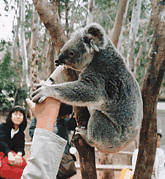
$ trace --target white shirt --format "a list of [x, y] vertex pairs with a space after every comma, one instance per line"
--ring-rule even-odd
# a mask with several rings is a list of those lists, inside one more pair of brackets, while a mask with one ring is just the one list
[[[153, 167], [155, 170], [155, 177], [158, 178], [159, 178], [160, 173], [164, 170], [164, 163], [165, 159], [164, 150], [160, 148], [156, 148], [156, 152], [154, 165]], [[138, 149], [135, 149], [135, 150], [132, 157], [132, 171], [134, 172], [136, 164], [137, 157], [138, 153]], [[151, 177], [154, 178], [154, 176]], [[161, 179], [163, 179], [162, 177]]]
[[18, 133], [19, 132], [19, 128], [15, 131], [12, 127], [11, 132], [11, 140], [14, 136], [14, 135]]
[[165, 168], [160, 174], [158, 179], [165, 179]]

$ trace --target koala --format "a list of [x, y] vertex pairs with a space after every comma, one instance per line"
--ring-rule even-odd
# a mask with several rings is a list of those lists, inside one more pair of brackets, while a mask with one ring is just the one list
[[52, 97], [64, 103], [74, 106], [87, 107], [90, 113], [90, 117], [87, 126], [87, 128], [83, 127], [77, 129], [77, 134], [80, 134], [90, 146], [95, 147], [102, 152], [107, 152], [111, 153], [119, 151], [126, 147], [138, 134], [142, 118], [142, 100], [139, 86], [132, 73], [127, 67], [121, 54], [117, 50], [107, 35], [104, 29], [98, 23], [93, 23], [83, 28], [76, 31], [66, 43], [61, 50], [57, 62], [59, 64], [63, 64], [68, 68], [74, 69], [79, 72], [79, 76], [78, 80], [71, 82], [65, 82], [60, 84], [48, 85], [50, 86], [44, 85], [42, 86], [32, 93], [32, 101], [41, 103], [48, 97]]

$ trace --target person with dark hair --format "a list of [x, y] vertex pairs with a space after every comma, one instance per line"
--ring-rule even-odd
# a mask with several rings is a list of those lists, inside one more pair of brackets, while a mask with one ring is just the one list
[[20, 106], [14, 106], [16, 107], [12, 108], [7, 117], [5, 123], [1, 123], [0, 126], [0, 153], [1, 165], [0, 170], [1, 178], [9, 178], [20, 179], [21, 175], [22, 175], [23, 169], [26, 165], [26, 161], [25, 160], [22, 156], [26, 155], [24, 150], [25, 144], [25, 136], [24, 131], [27, 125], [27, 122], [25, 110]]
[[[60, 103], [60, 107], [57, 119], [53, 129], [53, 132], [57, 135], [61, 137], [67, 141], [67, 143], [64, 152], [59, 168], [56, 178], [57, 179], [66, 179], [76, 174], [76, 170], [74, 160], [75, 160], [75, 156], [71, 155], [69, 151], [71, 145], [69, 141], [69, 131], [74, 131], [76, 126], [76, 123], [74, 117], [73, 119], [73, 115], [69, 119], [69, 115], [71, 115], [73, 111], [72, 106], [62, 103]], [[35, 117], [32, 120], [29, 130], [29, 135], [32, 139], [33, 137], [35, 128], [36, 128], [37, 121]]]

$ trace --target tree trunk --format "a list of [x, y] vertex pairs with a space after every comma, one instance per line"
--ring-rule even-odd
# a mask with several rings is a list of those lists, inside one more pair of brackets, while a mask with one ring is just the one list
[[145, 43], [147, 39], [147, 36], [149, 32], [149, 30], [151, 26], [152, 22], [152, 18], [151, 17], [147, 27], [142, 40], [141, 43], [139, 50], [139, 51], [136, 58], [135, 59], [134, 73], [135, 79], [136, 77], [136, 70], [140, 60], [140, 58], [143, 52]]
[[130, 0], [127, 0], [127, 2], [124, 15], [123, 14], [123, 19], [121, 31], [119, 37], [118, 44], [117, 45], [117, 49], [120, 50], [118, 51], [122, 53], [120, 49], [121, 49], [122, 45], [123, 34], [124, 28], [124, 27], [126, 20], [128, 9]]
[[[67, 39], [60, 21], [58, 13], [54, 11], [54, 7], [46, 0], [33, 0], [33, 2], [35, 6], [35, 8], [39, 15], [42, 21], [48, 30], [56, 47], [57, 54], [59, 54], [60, 50], [63, 46], [67, 40]], [[79, 153], [81, 170], [82, 178], [85, 179], [97, 179], [95, 163], [95, 158], [94, 149], [92, 148], [88, 145], [86, 143], [81, 146], [81, 138], [82, 137], [78, 136], [74, 146], [76, 146]], [[74, 106], [74, 112], [76, 116], [76, 121], [79, 127], [80, 126], [86, 124], [89, 118], [89, 114], [87, 108], [82, 108]], [[74, 71], [70, 69], [65, 69], [64, 72], [66, 79], [66, 81], [73, 81], [77, 79], [77, 73]]]
[[[86, 140], [82, 139], [80, 135], [76, 135], [73, 140], [74, 142], [74, 144], [79, 154], [79, 156], [80, 166], [82, 179], [97, 179], [96, 169], [95, 164], [95, 153], [94, 148], [89, 146], [85, 141]], [[89, 113], [86, 107], [79, 107], [73, 106], [74, 111], [76, 111], [75, 116], [77, 124], [78, 127], [85, 126], [87, 126], [87, 119], [89, 119]]]
[[17, 6], [15, 9], [15, 17], [14, 21], [16, 19], [17, 26], [16, 24], [15, 26], [13, 21], [13, 29], [14, 33], [13, 37], [12, 50], [13, 48], [12, 54], [12, 58], [14, 63], [14, 67], [16, 67], [18, 59], [19, 59], [18, 54], [18, 50], [17, 52], [18, 48], [18, 43], [17, 45], [18, 39], [18, 35], [20, 23], [19, 17], [17, 17], [19, 7], [18, 2], [16, 2]]
[[87, 21], [87, 25], [91, 23], [93, 23], [93, 11], [95, 4], [95, 0], [88, 0], [88, 12]]
[[24, 30], [25, 14], [25, 0], [21, 0], [23, 1], [20, 1], [21, 18], [21, 48], [22, 64], [23, 80], [23, 85], [27, 86], [28, 88], [29, 86], [28, 70], [28, 62], [26, 48], [25, 34]]
[[129, 34], [129, 47], [127, 55], [127, 64], [129, 68], [130, 68], [133, 73], [134, 70], [134, 66], [135, 64], [134, 59], [135, 43], [137, 35], [139, 23], [140, 14], [141, 10], [141, 0], [134, 0], [134, 4], [132, 12], [131, 22], [131, 26]]
[[33, 17], [32, 34], [32, 41], [31, 58], [31, 65], [30, 70], [31, 78], [30, 83], [31, 81], [30, 88], [30, 93], [31, 93], [36, 89], [35, 86], [38, 82], [39, 84], [38, 77], [38, 40], [39, 24], [39, 18], [37, 13], [35, 9], [33, 9]]
[[54, 6], [51, 4], [46, 0], [33, 0], [33, 2], [35, 6], [36, 11], [38, 12], [39, 16], [44, 24], [45, 26], [48, 30], [56, 47], [57, 53], [58, 55], [60, 51], [60, 50], [63, 46], [67, 40], [67, 38], [64, 31], [61, 23], [59, 17], [58, 13], [56, 12]]
[[119, 0], [118, 9], [116, 17], [114, 26], [113, 30], [112, 41], [115, 46], [116, 48], [118, 43], [118, 42], [122, 27], [124, 14], [126, 9], [127, 1], [128, 0]]
[[52, 0], [53, 2], [53, 6], [54, 4], [55, 11], [59, 16], [59, 18], [61, 18], [60, 13], [60, 0]]
[[69, 1], [70, 0], [65, 0], [65, 28], [67, 35], [68, 38], [69, 30], [68, 18], [69, 6], [68, 5]]
[[47, 48], [48, 44], [47, 46], [47, 33], [48, 33], [46, 28], [45, 27], [44, 40], [42, 49], [41, 58], [41, 69], [44, 70], [45, 68], [45, 64], [44, 64], [46, 60]]
[[154, 37], [152, 46], [152, 50], [148, 65], [147, 72], [144, 79], [142, 91], [143, 103], [143, 119], [140, 134], [139, 151], [136, 165], [135, 172], [133, 178], [134, 179], [150, 179], [152, 173], [156, 150], [157, 130], [157, 102], [161, 84], [163, 79], [165, 68], [165, 15], [164, 17], [165, 10], [163, 6], [160, 2], [159, 0], [152, 0], [153, 19], [155, 31], [154, 29]]
[[[20, 20], [21, 14], [19, 9], [20, 5], [19, 2], [16, 1], [15, 4], [16, 8], [15, 6], [15, 16], [13, 24], [13, 29], [14, 33], [13, 37], [12, 50], [12, 57], [14, 65], [14, 70], [16, 73], [18, 77], [18, 79], [21, 79], [20, 68], [18, 67], [18, 63], [20, 62], [19, 58], [20, 54], [19, 36], [18, 37], [20, 25]], [[21, 85], [21, 81], [19, 80], [15, 81], [13, 82], [15, 82], [17, 87]]]
[[47, 57], [48, 66], [47, 71], [49, 75], [50, 76], [53, 72], [55, 69], [55, 59], [54, 61], [56, 52], [55, 45], [52, 41], [51, 37], [50, 35], [49, 44], [49, 48], [48, 52]]

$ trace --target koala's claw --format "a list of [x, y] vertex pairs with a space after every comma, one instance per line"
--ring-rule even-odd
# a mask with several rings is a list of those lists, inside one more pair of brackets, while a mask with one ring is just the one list
[[36, 96], [41, 90], [41, 88], [36, 89], [33, 93], [32, 91], [31, 98], [32, 98]]
[[46, 98], [47, 97], [43, 96], [36, 102], [40, 103], [44, 102]]
[[75, 135], [80, 134], [82, 136], [86, 135], [84, 136], [86, 136], [87, 131], [86, 127], [82, 126], [80, 127], [76, 127], [75, 131], [76, 129]]

